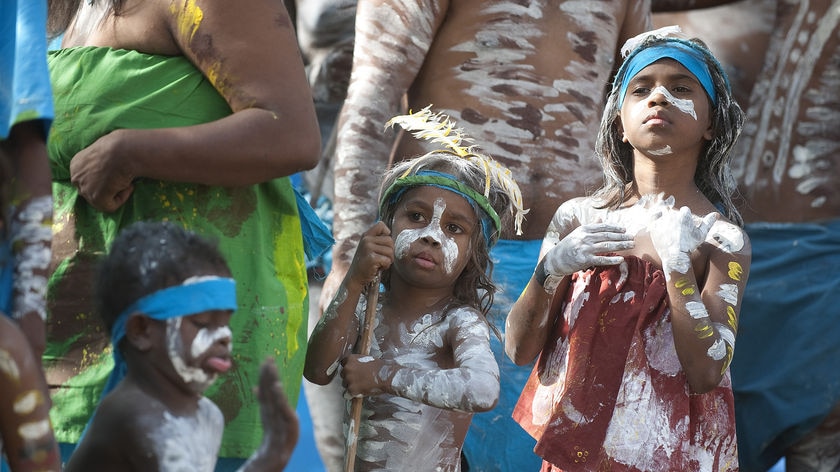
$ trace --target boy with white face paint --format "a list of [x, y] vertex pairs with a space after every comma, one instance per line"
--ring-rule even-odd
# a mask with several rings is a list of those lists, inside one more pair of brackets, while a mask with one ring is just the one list
[[[67, 464], [67, 471], [103, 470], [150, 471], [186, 470], [210, 472], [214, 470], [224, 427], [224, 419], [219, 408], [202, 394], [216, 379], [230, 369], [233, 361], [229, 321], [236, 307], [235, 283], [225, 260], [214, 244], [171, 223], [138, 222], [122, 231], [101, 264], [97, 289], [100, 314], [112, 335], [114, 366], [101, 401], [79, 445]], [[246, 471], [282, 471], [297, 441], [297, 418], [286, 400], [272, 360], [266, 360], [261, 369], [259, 394], [264, 431], [263, 444], [239, 470]]]
[[623, 50], [627, 56], [615, 78], [599, 133], [597, 151], [605, 173], [605, 185], [592, 196], [569, 200], [560, 206], [549, 225], [535, 274], [507, 317], [506, 352], [519, 365], [540, 357], [514, 411], [514, 418], [538, 440], [535, 452], [543, 458], [543, 470], [671, 471], [675, 470], [738, 471], [732, 388], [729, 371], [741, 302], [751, 260], [751, 247], [731, 198], [729, 155], [743, 122], [743, 113], [733, 98], [725, 73], [702, 42], [674, 37], [680, 30], [672, 26], [630, 40]]
[[[524, 215], [518, 186], [504, 167], [470, 147], [461, 147], [462, 133], [445, 116], [432, 114], [427, 108], [415, 114], [395, 117], [388, 124], [398, 124], [417, 137], [443, 144], [448, 148], [398, 163], [385, 174], [380, 195], [380, 219], [363, 236], [339, 291], [310, 337], [304, 373], [307, 379], [323, 386], [339, 371], [348, 396], [364, 396], [354, 470], [461, 470], [461, 449], [474, 413], [494, 409], [499, 397], [499, 370], [490, 346], [491, 324], [486, 318], [496, 289], [491, 280], [492, 263], [488, 252], [500, 236], [504, 220], [512, 213], [518, 226]], [[374, 314], [370, 357], [353, 354], [366, 311], [364, 292], [381, 270], [382, 287]]]

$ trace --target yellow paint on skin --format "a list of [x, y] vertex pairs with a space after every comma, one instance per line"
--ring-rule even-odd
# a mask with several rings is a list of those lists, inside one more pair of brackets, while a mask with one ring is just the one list
[[728, 262], [728, 274], [731, 279], [736, 281], [740, 281], [743, 273], [743, 269], [741, 265], [737, 262]]
[[680, 293], [685, 296], [693, 295], [695, 292], [695, 287], [692, 285], [688, 285], [691, 283], [685, 279], [679, 279], [675, 281], [675, 288], [680, 289]]
[[726, 355], [721, 371], [721, 375], [725, 374], [725, 373], [729, 366], [733, 357], [734, 352], [732, 347], [727, 345], [726, 349], [727, 351]]
[[734, 331], [737, 331], [737, 316], [736, 316], [734, 307], [730, 306], [727, 306], [727, 311], [729, 327]]
[[196, 5], [195, 0], [187, 0], [184, 4], [183, 8], [178, 12], [174, 3], [170, 7], [170, 11], [176, 18], [179, 33], [184, 37], [188, 37], [191, 42], [203, 19], [203, 11]]
[[0, 349], [0, 371], [13, 381], [19, 382], [20, 378], [20, 373], [19, 368], [14, 358], [8, 351]]
[[44, 403], [44, 398], [40, 391], [32, 390], [19, 395], [15, 401], [13, 407], [14, 412], [19, 415], [24, 415], [32, 413], [36, 407]]
[[694, 329], [697, 333], [699, 339], [704, 339], [713, 336], [714, 331], [711, 325], [706, 322], [701, 322], [696, 325]]

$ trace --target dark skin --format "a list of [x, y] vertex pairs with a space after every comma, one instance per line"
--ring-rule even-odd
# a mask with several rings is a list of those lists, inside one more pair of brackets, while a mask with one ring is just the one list
[[[6, 177], [10, 186], [10, 199], [22, 208], [32, 199], [51, 195], [51, 172], [49, 168], [43, 124], [39, 121], [25, 121], [12, 127], [7, 140], [0, 141], [0, 159], [4, 159], [3, 169], [12, 175]], [[28, 341], [39, 363], [45, 347], [45, 320], [37, 312], [32, 311], [25, 313], [20, 313], [17, 321]], [[47, 266], [42, 268], [33, 268], [33, 274], [47, 277]], [[13, 215], [4, 215], [6, 221], [0, 222], [0, 227], [6, 224]], [[51, 224], [51, 215], [45, 215], [44, 224]], [[34, 243], [44, 245], [50, 241]], [[15, 252], [19, 253], [21, 248], [15, 247]]]
[[[161, 470], [160, 439], [160, 424], [172, 418], [194, 418], [207, 408], [205, 399], [202, 407], [203, 385], [188, 383], [178, 374], [169, 358], [167, 348], [166, 322], [151, 319], [139, 314], [130, 318], [126, 326], [126, 336], [123, 346], [128, 373], [120, 383], [100, 404], [93, 423], [67, 465], [67, 471], [106, 470], [149, 471]], [[261, 367], [258, 394], [264, 431], [263, 444], [242, 467], [241, 471], [267, 471], [282, 470], [290, 458], [298, 438], [298, 420], [282, 389], [273, 360], [268, 358]], [[227, 311], [209, 311], [183, 318], [180, 331], [185, 343], [190, 342], [200, 328], [227, 326], [231, 313]], [[189, 364], [206, 366], [208, 357], [229, 358], [229, 337], [216, 341], [206, 352], [193, 361], [186, 360]], [[208, 452], [217, 451], [217, 443], [205, 445]], [[222, 431], [216, 431], [215, 440], [220, 441]]]
[[101, 9], [83, 5], [64, 36], [62, 47], [97, 46], [135, 50], [143, 53], [186, 57], [201, 71], [230, 105], [233, 114], [216, 121], [188, 127], [156, 129], [120, 129], [102, 137], [73, 158], [70, 168], [72, 181], [91, 205], [102, 211], [112, 211], [123, 205], [133, 191], [133, 180], [142, 177], [170, 181], [226, 186], [251, 185], [315, 167], [319, 158], [320, 138], [314, 110], [291, 20], [282, 2], [255, 0], [232, 2], [216, 0], [177, 1], [159, 0], [127, 0], [117, 16], [107, 4]]
[[44, 471], [60, 471], [61, 467], [58, 447], [51, 426], [45, 431], [34, 433], [21, 433], [35, 425], [49, 424], [49, 412], [50, 404], [49, 395], [39, 363], [18, 326], [4, 314], [0, 314], [0, 358], [3, 364], [0, 368], [0, 382], [3, 386], [0, 390], [0, 437], [7, 460], [13, 472]]

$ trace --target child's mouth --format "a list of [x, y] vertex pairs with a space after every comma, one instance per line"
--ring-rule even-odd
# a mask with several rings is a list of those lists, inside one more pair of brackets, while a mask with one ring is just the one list
[[209, 357], [206, 361], [207, 366], [212, 370], [218, 373], [224, 373], [228, 371], [232, 366], [232, 362], [229, 358], [217, 357]]

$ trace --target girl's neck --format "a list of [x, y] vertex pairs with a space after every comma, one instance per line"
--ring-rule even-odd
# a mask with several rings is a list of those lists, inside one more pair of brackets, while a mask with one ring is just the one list
[[673, 196], [678, 206], [689, 206], [707, 200], [694, 182], [695, 162], [673, 156], [655, 161], [637, 156], [634, 163], [634, 179], [627, 195], [626, 203], [632, 203], [642, 196], [663, 193], [667, 196]]

